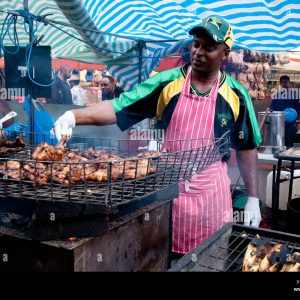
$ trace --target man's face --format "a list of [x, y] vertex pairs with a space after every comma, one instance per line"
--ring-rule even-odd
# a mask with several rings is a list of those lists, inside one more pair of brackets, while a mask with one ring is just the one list
[[107, 78], [103, 78], [101, 81], [101, 87], [103, 96], [104, 95], [109, 95], [113, 94], [114, 90], [114, 84], [110, 82], [111, 81]]
[[65, 80], [65, 81], [69, 79], [71, 76], [72, 69], [70, 68], [65, 68], [63, 72], [63, 76]]
[[190, 58], [193, 71], [201, 73], [209, 73], [215, 71], [219, 69], [222, 62], [228, 55], [230, 51], [228, 47], [224, 43], [219, 44], [215, 43], [213, 39], [207, 34], [201, 32], [194, 37], [193, 42], [191, 48], [191, 53]]
[[281, 79], [280, 82], [281, 87], [284, 88], [289, 88], [290, 81], [288, 80], [290, 79]]

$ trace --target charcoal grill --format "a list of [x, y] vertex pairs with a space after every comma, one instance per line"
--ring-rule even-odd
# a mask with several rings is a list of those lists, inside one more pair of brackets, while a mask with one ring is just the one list
[[268, 238], [273, 245], [278, 243], [286, 245], [292, 253], [296, 251], [300, 251], [300, 236], [266, 229], [258, 229], [233, 223], [229, 223], [224, 226], [201, 245], [191, 251], [180, 259], [174, 267], [168, 270], [172, 272], [241, 272], [244, 255], [249, 244], [258, 235], [262, 238]]

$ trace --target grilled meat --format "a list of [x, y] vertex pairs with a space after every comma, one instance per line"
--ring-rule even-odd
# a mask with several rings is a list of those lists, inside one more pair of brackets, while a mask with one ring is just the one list
[[3, 177], [10, 178], [14, 180], [17, 180], [24, 179], [23, 175], [20, 168], [20, 163], [17, 161], [7, 161], [7, 162], [0, 165], [0, 173], [3, 174]]
[[300, 272], [300, 254], [299, 252], [295, 252], [290, 255], [288, 255], [286, 263], [283, 266], [280, 272]]
[[0, 157], [3, 157], [11, 153], [15, 153], [23, 149], [24, 148], [11, 148], [1, 147], [0, 150]]
[[259, 272], [275, 272], [279, 271], [282, 266], [286, 261], [287, 256], [289, 252], [289, 250], [286, 245], [280, 244], [276, 244], [269, 250], [264, 258], [261, 263], [259, 268]]
[[22, 166], [23, 173], [25, 178], [34, 182], [35, 185], [40, 186], [45, 184], [49, 182], [50, 174], [50, 166], [43, 163], [29, 163]]
[[86, 176], [87, 181], [88, 180], [100, 182], [106, 182], [108, 177], [107, 176], [107, 170], [105, 169], [98, 169], [98, 170]]
[[20, 137], [16, 137], [14, 141], [8, 140], [6, 139], [1, 141], [0, 143], [0, 147], [11, 148], [23, 148], [25, 147], [25, 143], [22, 141]]
[[242, 267], [242, 271], [245, 272], [258, 272], [261, 262], [265, 256], [267, 252], [271, 249], [271, 245], [269, 240], [264, 238], [259, 238], [254, 239], [248, 246], [245, 254]]
[[161, 152], [153, 150], [149, 150], [151, 151], [146, 151], [142, 152], [137, 155], [140, 158], [156, 158], [161, 156], [162, 154]]
[[46, 143], [46, 142], [40, 144], [35, 150], [32, 155], [33, 160], [46, 161], [57, 161], [62, 160], [65, 154], [65, 145], [67, 138], [66, 136], [63, 136], [61, 140], [57, 146], [55, 147]]
[[15, 137], [17, 138], [13, 141], [9, 140], [1, 140], [0, 143], [0, 157], [3, 157], [9, 154], [14, 153], [21, 151], [25, 147], [25, 143], [19, 138], [21, 137]]
[[300, 253], [296, 252], [290, 255], [289, 253], [289, 249], [286, 245], [280, 244], [276, 244], [272, 246], [269, 239], [263, 238], [258, 237], [251, 242], [248, 246], [245, 254], [242, 266], [242, 271], [245, 272], [300, 272]]
[[[64, 140], [58, 146], [54, 147], [46, 143], [41, 143], [35, 150], [32, 156], [38, 162], [28, 163], [21, 166], [12, 161], [7, 161], [7, 168], [5, 163], [0, 166], [0, 173], [4, 174], [8, 177], [18, 180], [23, 179], [27, 179], [33, 182], [33, 184], [38, 186], [53, 182], [64, 184], [75, 184], [79, 182], [89, 181], [104, 182], [108, 181], [108, 175], [113, 180], [130, 180], [144, 177], [150, 174], [156, 173], [156, 167], [151, 165], [151, 155], [160, 156], [160, 152], [152, 151], [143, 152], [126, 160], [115, 154], [93, 148], [89, 148], [81, 154], [73, 151], [69, 151], [64, 148]], [[49, 162], [51, 161], [61, 161], [59, 162]], [[111, 170], [108, 169], [111, 165]]]
[[34, 160], [47, 161], [53, 160], [55, 152], [55, 148], [45, 142], [43, 142], [37, 147], [33, 153], [32, 157]]

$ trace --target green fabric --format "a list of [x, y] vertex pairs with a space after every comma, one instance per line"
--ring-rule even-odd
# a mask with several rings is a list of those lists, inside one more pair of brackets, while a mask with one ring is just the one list
[[225, 82], [234, 89], [237, 89], [243, 94], [247, 108], [252, 127], [253, 134], [257, 147], [262, 142], [262, 138], [255, 112], [253, 106], [252, 101], [250, 95], [243, 85], [236, 80], [235, 80], [231, 77], [227, 75], [226, 77], [226, 81]]
[[200, 30], [204, 30], [213, 38], [215, 42], [220, 43], [224, 42], [224, 43], [228, 45], [229, 48], [231, 48], [233, 43], [233, 35], [232, 30], [230, 25], [227, 21], [220, 17], [216, 16], [214, 16], [203, 19], [200, 25], [193, 28], [188, 32], [191, 34], [196, 34], [196, 32]]
[[155, 91], [161, 84], [165, 82], [169, 82], [183, 75], [182, 74], [179, 67], [175, 69], [167, 70], [159, 73], [145, 81], [139, 85], [130, 92], [122, 93], [119, 98], [112, 99], [112, 103], [115, 113], [117, 113], [134, 104], [137, 102], [142, 101], [146, 98], [151, 99], [152, 95]]
[[[146, 81], [129, 93], [124, 93], [118, 98], [112, 100], [114, 109], [116, 113], [117, 123], [121, 130], [125, 130], [146, 118], [152, 118], [156, 116], [158, 111], [159, 103], [163, 102], [164, 106], [160, 107], [161, 111], [160, 117], [157, 121], [156, 127], [160, 129], [167, 129], [179, 98], [182, 88], [179, 89], [180, 85], [184, 83], [184, 79], [189, 65], [186, 65], [181, 68], [172, 69], [160, 73]], [[242, 85], [225, 73], [221, 80], [216, 104], [214, 126], [215, 138], [219, 138], [230, 131], [230, 137], [231, 147], [239, 151], [254, 149], [259, 145], [261, 138], [258, 129], [258, 124], [254, 112], [249, 94]], [[220, 89], [228, 87], [228, 91], [222, 96]], [[239, 137], [241, 132], [243, 132], [243, 138]], [[234, 115], [237, 114], [237, 119]]]
[[[52, 26], [39, 23], [38, 28], [38, 36], [44, 35], [40, 45], [51, 45], [52, 50], [51, 54], [52, 58], [61, 58], [74, 60], [83, 62], [99, 64], [118, 64], [123, 65], [138, 64], [137, 58], [138, 52], [135, 41], [126, 40], [121, 38], [117, 41], [113, 41], [110, 35], [103, 34], [87, 31], [81, 34], [74, 28], [61, 25], [55, 25], [79, 39], [84, 39], [94, 45], [101, 46], [104, 50], [96, 49], [87, 44], [72, 37]], [[92, 21], [83, 5], [83, 1], [79, 0], [56, 1], [29, 1], [30, 11], [36, 15], [48, 15], [47, 19], [59, 22], [73, 24], [94, 30], [99, 30]], [[0, 1], [0, 10], [10, 10], [23, 9], [23, 1], [19, 0], [4, 1]], [[26, 46], [29, 41], [28, 36], [24, 31], [23, 20], [20, 19], [17, 29], [20, 43], [21, 46]], [[12, 45], [8, 35], [7, 35], [4, 41], [4, 45]], [[6, 14], [1, 14], [0, 19], [2, 24]], [[120, 53], [125, 53], [130, 56], [121, 55]], [[119, 49], [122, 44], [122, 51]], [[69, 15], [66, 11], [70, 11]]]
[[[196, 88], [192, 82], [191, 83], [191, 87], [192, 91], [194, 91], [195, 92], [197, 96], [204, 97], [208, 96], [210, 94], [211, 90], [211, 88], [204, 93], [200, 93]], [[225, 73], [223, 72], [222, 71], [220, 81], [220, 86], [222, 83], [225, 79]]]

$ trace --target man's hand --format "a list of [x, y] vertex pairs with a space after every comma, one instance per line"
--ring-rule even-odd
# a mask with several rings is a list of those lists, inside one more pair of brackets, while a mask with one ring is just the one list
[[72, 130], [75, 126], [76, 124], [76, 120], [74, 115], [72, 111], [66, 111], [62, 116], [58, 118], [53, 127], [53, 130], [55, 134], [58, 141], [60, 141], [62, 136], [63, 135], [67, 135], [68, 140], [72, 135]]
[[258, 227], [260, 223], [261, 219], [261, 215], [259, 203], [259, 199], [255, 197], [248, 197], [247, 203], [246, 203], [244, 211], [244, 225], [256, 227]]

